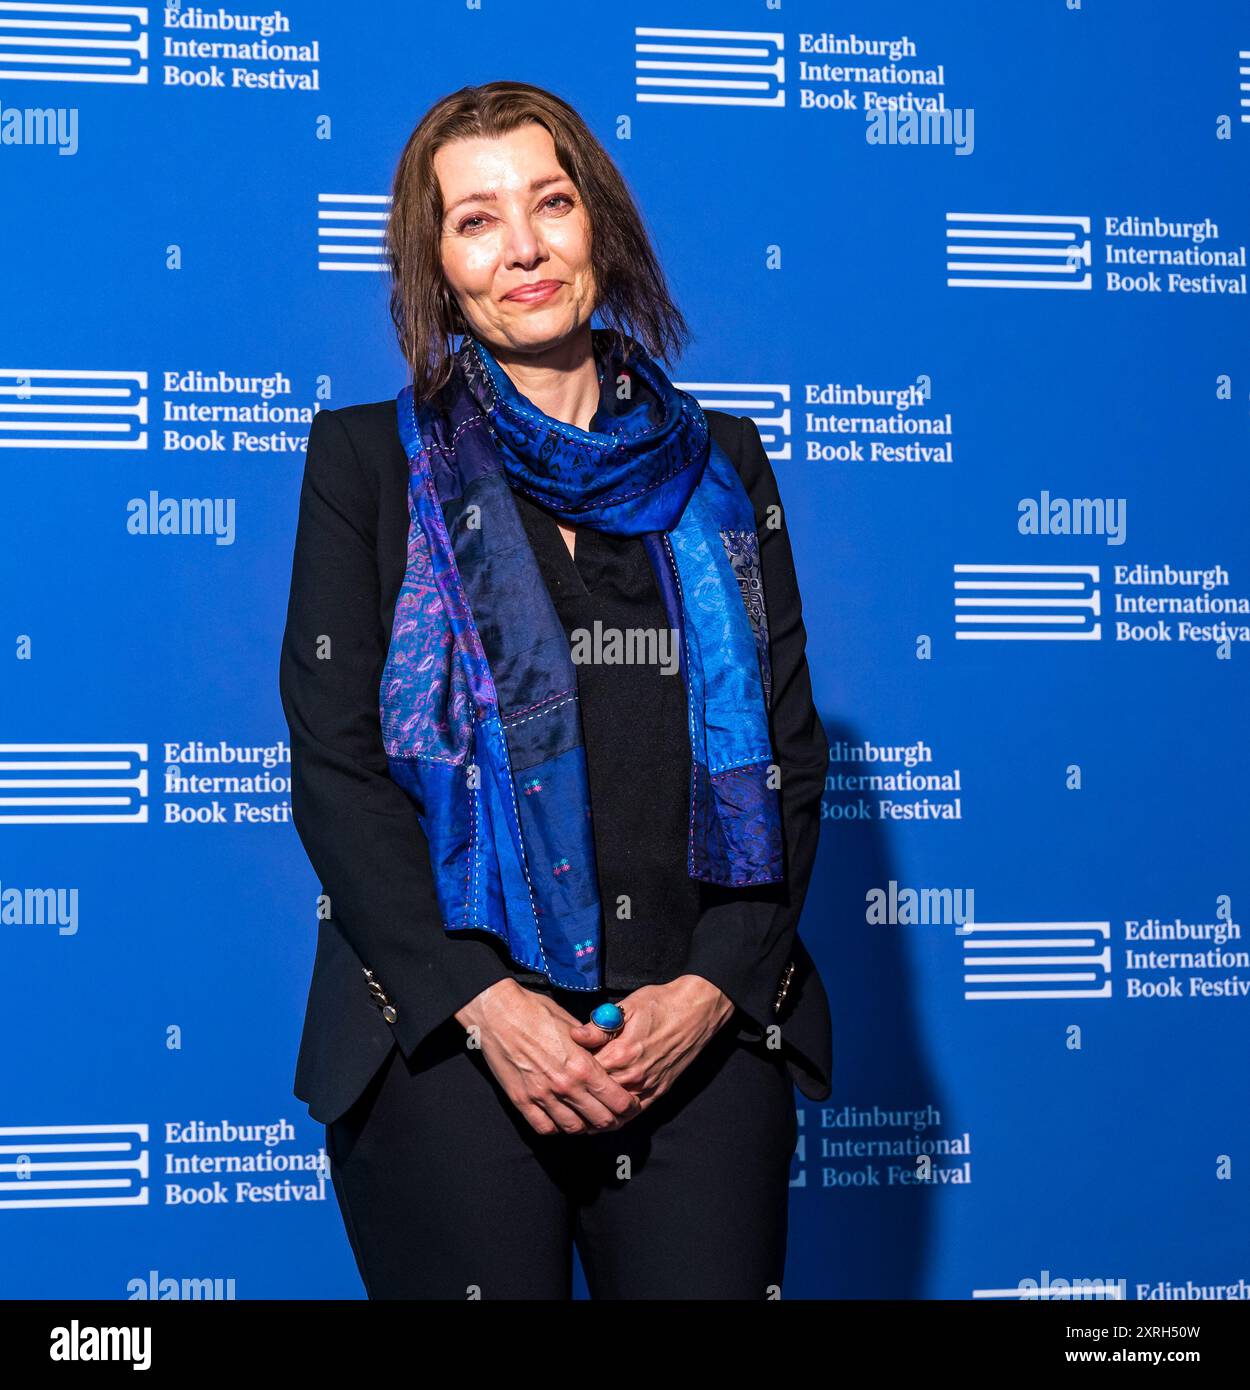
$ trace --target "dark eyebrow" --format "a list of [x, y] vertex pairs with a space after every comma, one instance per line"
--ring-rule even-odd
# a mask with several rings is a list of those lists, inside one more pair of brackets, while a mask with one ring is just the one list
[[[470, 202], [484, 201], [489, 202], [497, 201], [497, 193], [484, 191], [471, 193], [456, 201], [445, 211], [448, 216], [458, 207], [465, 203]], [[531, 181], [529, 190], [532, 194], [553, 183], [565, 182], [569, 177], [564, 174], [555, 174]]]

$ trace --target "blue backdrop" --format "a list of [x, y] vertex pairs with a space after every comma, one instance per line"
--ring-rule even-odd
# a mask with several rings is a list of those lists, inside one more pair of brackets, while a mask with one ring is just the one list
[[597, 12], [577, 3], [294, 3], [267, 16], [234, 8], [22, 4], [0, 3], [0, 225], [3, 724], [0, 728], [0, 1291], [9, 1296], [129, 1297], [207, 1279], [236, 1298], [362, 1296], [331, 1188], [319, 1175], [323, 1132], [289, 1090], [313, 952], [317, 885], [289, 819], [289, 756], [276, 679], [305, 438], [315, 409], [393, 397], [405, 379], [386, 316], [379, 222], [401, 143], [432, 101], [461, 85], [507, 77], [551, 88], [579, 109], [629, 179], [696, 340], [672, 376], [706, 405], [754, 416], [774, 460], [803, 589], [815, 691], [832, 748], [820, 860], [801, 929], [826, 978], [834, 1016], [836, 1084], [827, 1104], [801, 1104], [787, 1296], [1003, 1297], [1098, 1278], [1129, 1299], [1186, 1291], [1244, 1298], [1250, 1273], [1246, 1080], [1250, 605], [1246, 245], [1250, 238], [1250, 10], [1243, 0], [942, 0], [643, 3]]

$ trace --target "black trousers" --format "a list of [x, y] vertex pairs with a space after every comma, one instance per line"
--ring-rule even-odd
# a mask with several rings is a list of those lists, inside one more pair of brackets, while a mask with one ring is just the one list
[[[737, 1039], [734, 1018], [729, 1019], [663, 1097], [619, 1130], [603, 1133], [538, 1135], [515, 1109], [479, 1051], [466, 1048], [464, 1030], [453, 1018], [432, 1033], [410, 1063], [396, 1047], [355, 1105], [327, 1128], [326, 1149], [336, 1196], [366, 1292], [371, 1299], [569, 1299], [572, 1292], [572, 1254], [575, 1243], [591, 1295], [598, 1299], [765, 1299], [779, 1296], [785, 1258], [790, 1158], [798, 1135], [792, 1083], [779, 1051]], [[596, 1004], [622, 994], [561, 995], [561, 1003], [583, 1021]]]

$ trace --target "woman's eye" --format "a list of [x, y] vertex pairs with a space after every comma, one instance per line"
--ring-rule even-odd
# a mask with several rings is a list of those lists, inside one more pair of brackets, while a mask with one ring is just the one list
[[[477, 214], [463, 220], [458, 226], [459, 234], [474, 233], [480, 228], [474, 224], [484, 224], [487, 219], [483, 215]], [[570, 195], [562, 193], [550, 196], [541, 206], [545, 208], [557, 207], [562, 203], [572, 208], [574, 201]]]

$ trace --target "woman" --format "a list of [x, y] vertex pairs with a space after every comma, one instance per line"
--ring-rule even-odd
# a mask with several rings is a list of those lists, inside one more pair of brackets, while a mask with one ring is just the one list
[[294, 820], [325, 893], [295, 1092], [327, 1127], [326, 1149], [347, 1232], [370, 1298], [569, 1298], [575, 1244], [594, 1298], [775, 1298], [784, 1266], [789, 1160], [797, 1139], [792, 1084], [817, 1100], [829, 1095], [830, 1018], [822, 983], [795, 932], [814, 856], [828, 748], [811, 697], [798, 591], [775, 483], [754, 422], [702, 409], [654, 364], [687, 334], [620, 174], [575, 112], [552, 94], [520, 83], [493, 83], [440, 100], [412, 134], [397, 170], [388, 238], [393, 274], [392, 314], [413, 379], [398, 401], [318, 413], [310, 435], [280, 676], [292, 747]]

